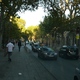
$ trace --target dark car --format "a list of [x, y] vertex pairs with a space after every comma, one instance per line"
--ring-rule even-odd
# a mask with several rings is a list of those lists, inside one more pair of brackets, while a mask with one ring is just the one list
[[32, 51], [37, 52], [38, 52], [38, 50], [40, 47], [39, 43], [34, 43], [30, 46], [32, 46]]
[[59, 56], [65, 58], [74, 59], [78, 59], [79, 58], [79, 54], [78, 47], [74, 46], [62, 46], [59, 51]]
[[52, 49], [46, 46], [42, 46], [44, 47], [39, 48], [38, 53], [38, 57], [44, 59], [53, 59], [57, 60], [57, 53]]

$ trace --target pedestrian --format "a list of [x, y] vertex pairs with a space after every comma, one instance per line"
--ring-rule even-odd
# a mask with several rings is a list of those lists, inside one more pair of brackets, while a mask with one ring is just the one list
[[18, 41], [18, 47], [20, 53], [21, 44], [21, 40]]
[[11, 57], [14, 47], [13, 43], [11, 43], [10, 39], [7, 45], [6, 45], [8, 56], [8, 61], [12, 62], [11, 61]]

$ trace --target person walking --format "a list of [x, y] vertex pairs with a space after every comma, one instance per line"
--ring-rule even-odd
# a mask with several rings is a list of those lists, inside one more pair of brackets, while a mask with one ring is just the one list
[[21, 40], [19, 40], [18, 43], [19, 52], [20, 52], [21, 44]]
[[10, 39], [7, 45], [6, 45], [8, 56], [8, 61], [12, 62], [11, 61], [11, 57], [14, 47], [13, 43], [11, 43]]

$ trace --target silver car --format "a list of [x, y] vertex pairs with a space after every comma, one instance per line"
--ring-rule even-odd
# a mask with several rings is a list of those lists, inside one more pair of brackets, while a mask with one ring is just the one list
[[76, 69], [75, 71], [74, 80], [80, 80], [80, 64]]

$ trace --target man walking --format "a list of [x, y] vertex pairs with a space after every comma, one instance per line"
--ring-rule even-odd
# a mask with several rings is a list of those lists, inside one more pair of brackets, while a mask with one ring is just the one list
[[12, 44], [10, 40], [6, 46], [8, 54], [8, 61], [12, 62], [11, 61], [11, 57], [14, 47], [13, 42]]
[[21, 44], [21, 40], [19, 40], [18, 43], [19, 52], [20, 52]]

